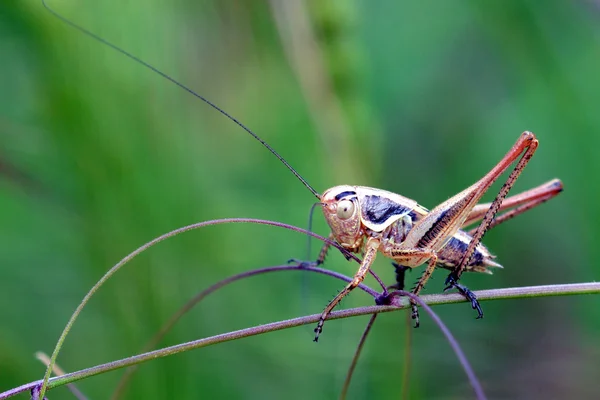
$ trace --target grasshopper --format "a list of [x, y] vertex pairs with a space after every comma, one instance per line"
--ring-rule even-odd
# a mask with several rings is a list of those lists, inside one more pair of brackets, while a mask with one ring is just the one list
[[[317, 341], [327, 316], [343, 298], [363, 281], [378, 252], [394, 261], [397, 283], [391, 287], [403, 289], [404, 271], [427, 263], [426, 269], [412, 290], [413, 294], [419, 294], [437, 266], [452, 270], [446, 281], [447, 289], [456, 288], [472, 305], [478, 312], [477, 318], [483, 318], [483, 313], [475, 295], [458, 281], [464, 270], [491, 273], [489, 267], [502, 267], [493, 260], [494, 256], [480, 243], [483, 236], [489, 228], [509, 219], [553, 197], [562, 191], [562, 183], [556, 179], [509, 199], [503, 205], [506, 195], [538, 147], [538, 141], [533, 133], [524, 131], [509, 151], [492, 170], [474, 184], [429, 211], [415, 201], [391, 192], [367, 187], [342, 185], [329, 189], [322, 195], [320, 200], [326, 220], [332, 231], [330, 237], [349, 251], [363, 254], [363, 261], [353, 279], [325, 308], [315, 330], [315, 341]], [[518, 159], [520, 159], [493, 202], [489, 204], [476, 205], [489, 187]], [[483, 219], [478, 228], [469, 234], [460, 228], [479, 220]], [[412, 317], [415, 321], [415, 327], [419, 326], [417, 305], [412, 301]], [[316, 263], [323, 262], [329, 246], [325, 244]], [[516, 208], [507, 212], [494, 221], [497, 211]], [[390, 299], [380, 298], [377, 303], [386, 304]]]
[[[350, 252], [362, 254], [363, 260], [354, 277], [325, 308], [315, 329], [315, 341], [317, 341], [327, 317], [340, 301], [363, 281], [378, 252], [392, 260], [396, 270], [396, 283], [392, 288], [404, 289], [404, 271], [427, 263], [426, 269], [412, 290], [416, 294], [420, 293], [436, 267], [452, 270], [446, 281], [447, 289], [456, 288], [478, 312], [478, 318], [483, 317], [483, 312], [474, 294], [466, 287], [458, 283], [463, 271], [491, 273], [490, 268], [501, 267], [480, 240], [487, 230], [550, 199], [562, 191], [562, 183], [556, 179], [517, 195], [507, 198], [508, 192], [536, 150], [539, 142], [533, 133], [525, 131], [509, 151], [492, 170], [474, 184], [431, 210], [426, 209], [415, 201], [392, 192], [368, 187], [343, 185], [333, 187], [320, 194], [274, 149], [245, 125], [206, 98], [151, 65], [62, 16], [53, 10], [42, 0], [44, 7], [56, 17], [77, 30], [155, 72], [207, 104], [242, 128], [275, 156], [318, 200], [331, 231], [330, 237]], [[486, 191], [516, 160], [520, 159], [492, 203], [477, 204]], [[324, 244], [316, 263], [322, 265], [330, 245]], [[412, 303], [412, 317], [415, 321], [415, 327], [419, 326], [418, 311], [416, 304]], [[478, 228], [468, 232], [461, 229], [480, 220]], [[375, 300], [380, 304], [389, 304], [390, 298], [385, 296]], [[499, 211], [505, 212], [496, 217]]]

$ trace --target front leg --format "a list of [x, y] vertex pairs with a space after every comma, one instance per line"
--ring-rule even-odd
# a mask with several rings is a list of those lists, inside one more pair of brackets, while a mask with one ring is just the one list
[[[302, 267], [317, 266], [322, 265], [325, 260], [329, 250], [332, 246], [331, 243], [326, 241], [323, 245], [320, 251], [316, 261], [305, 261], [295, 258], [289, 259], [287, 263], [295, 263]], [[335, 243], [335, 238], [332, 233], [331, 232], [327, 238]], [[352, 259], [348, 255], [344, 254], [347, 260]], [[310, 254], [308, 258], [310, 259]]]
[[314, 341], [317, 342], [320, 334], [322, 331], [325, 320], [331, 312], [339, 303], [343, 298], [361, 283], [368, 272], [374, 260], [380, 245], [380, 239], [376, 237], [370, 237], [367, 241], [365, 247], [365, 252], [363, 260], [358, 270], [353, 279], [326, 307], [322, 313], [317, 326], [314, 331], [315, 335]]

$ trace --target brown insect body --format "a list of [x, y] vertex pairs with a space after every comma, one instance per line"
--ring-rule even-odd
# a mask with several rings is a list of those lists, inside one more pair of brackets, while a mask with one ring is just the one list
[[[489, 267], [499, 267], [487, 249], [480, 242], [486, 231], [492, 227], [546, 201], [562, 191], [562, 183], [558, 180], [553, 180], [539, 187], [506, 199], [508, 192], [534, 154], [539, 144], [533, 132], [524, 131], [507, 154], [486, 174], [474, 184], [435, 207], [430, 211], [412, 200], [393, 193], [373, 188], [343, 185], [329, 189], [320, 198], [325, 217], [332, 230], [331, 236], [349, 251], [363, 253], [363, 260], [353, 279], [325, 308], [315, 330], [315, 341], [317, 341], [325, 320], [334, 307], [350, 292], [363, 281], [378, 253], [393, 260], [397, 274], [397, 288], [403, 288], [403, 271], [427, 263], [426, 269], [411, 292], [418, 295], [437, 266], [453, 269], [446, 281], [446, 289], [455, 288], [468, 300], [482, 319], [483, 313], [475, 294], [458, 282], [463, 271], [490, 272]], [[485, 205], [477, 205], [482, 196], [499, 177], [516, 161], [516, 164], [493, 202]], [[482, 221], [474, 232], [465, 232], [460, 229], [478, 220]], [[415, 326], [419, 326], [418, 309], [415, 302], [411, 301]], [[324, 246], [317, 262], [322, 262], [329, 246]], [[389, 300], [384, 296], [377, 304], [386, 304]], [[509, 210], [498, 216], [501, 210]]]
[[[416, 223], [428, 215], [430, 211], [413, 200], [391, 192], [370, 187], [342, 185], [327, 190], [322, 197], [323, 210], [325, 218], [330, 227], [335, 240], [348, 250], [357, 253], [363, 253], [366, 237], [380, 237], [382, 242], [380, 250], [384, 255], [397, 261], [391, 254], [386, 254], [383, 249], [404, 242], [409, 232]], [[472, 238], [467, 232], [460, 230], [442, 244], [438, 252], [437, 266], [448, 269], [452, 269], [457, 266]], [[483, 244], [478, 244], [466, 270], [491, 274], [489, 267], [503, 268], [500, 264], [493, 261], [495, 257]], [[412, 269], [422, 264], [406, 265]]]

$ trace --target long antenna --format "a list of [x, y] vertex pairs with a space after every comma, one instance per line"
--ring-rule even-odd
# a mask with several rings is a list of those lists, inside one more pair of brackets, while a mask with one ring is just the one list
[[265, 147], [286, 166], [305, 187], [316, 197], [320, 200], [321, 196], [292, 166], [267, 143], [247, 127], [231, 115], [209, 100], [160, 70], [130, 53], [75, 23], [53, 10], [46, 4], [46, 0], [41, 0], [43, 6], [53, 15], [63, 22], [95, 40], [107, 46], [149, 69], [176, 85], [190, 94], [204, 102], [232, 121], [247, 132]]

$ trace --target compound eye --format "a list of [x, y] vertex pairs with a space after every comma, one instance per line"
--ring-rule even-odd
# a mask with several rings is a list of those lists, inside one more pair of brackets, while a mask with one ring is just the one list
[[349, 200], [340, 200], [337, 206], [337, 211], [336, 213], [338, 218], [345, 220], [349, 218], [354, 214], [354, 210], [355, 206], [353, 202]]

